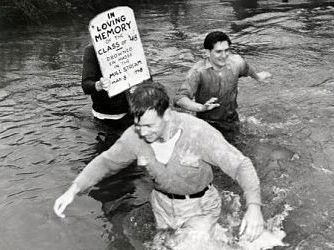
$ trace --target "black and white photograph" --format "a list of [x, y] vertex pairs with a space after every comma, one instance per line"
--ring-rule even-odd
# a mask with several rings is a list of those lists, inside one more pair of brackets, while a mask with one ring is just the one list
[[334, 250], [334, 0], [26, 0], [1, 0], [0, 6], [0, 250], [317, 250]]

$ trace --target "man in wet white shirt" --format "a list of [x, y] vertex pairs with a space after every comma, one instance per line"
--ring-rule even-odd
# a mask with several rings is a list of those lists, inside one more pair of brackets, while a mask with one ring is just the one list
[[[263, 219], [260, 206], [261, 202], [259, 181], [255, 170], [250, 160], [225, 140], [221, 133], [204, 121], [185, 113], [179, 113], [170, 109], [169, 104], [169, 98], [164, 87], [156, 83], [144, 84], [137, 86], [130, 100], [130, 108], [134, 118], [134, 125], [128, 128], [114, 145], [91, 161], [76, 178], [68, 190], [55, 201], [54, 210], [58, 216], [64, 217], [64, 210], [73, 200], [78, 193], [96, 184], [104, 177], [115, 173], [128, 166], [135, 161], [146, 170], [152, 178], [154, 183], [154, 188], [151, 195], [151, 203], [158, 229], [171, 229], [175, 230], [172, 249], [178, 249], [191, 235], [194, 230], [201, 231], [202, 235], [208, 236], [217, 234], [219, 226], [218, 221], [221, 210], [221, 199], [217, 190], [212, 184], [213, 178], [212, 166], [216, 166], [238, 182], [244, 191], [247, 209], [240, 227], [240, 233], [247, 239], [251, 241], [257, 238], [263, 230]], [[216, 244], [214, 237], [209, 244]], [[199, 249], [195, 245], [193, 249]]]

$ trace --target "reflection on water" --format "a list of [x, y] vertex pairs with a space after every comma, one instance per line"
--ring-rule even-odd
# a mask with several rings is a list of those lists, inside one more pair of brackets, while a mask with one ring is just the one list
[[[283, 213], [286, 206], [293, 208], [282, 222], [287, 235], [284, 241], [291, 245], [285, 249], [334, 249], [334, 240], [332, 232], [334, 218], [333, 179], [334, 132], [333, 97], [334, 88], [333, 53], [333, 4], [328, 1], [308, 1], [304, 0], [286, 1], [277, 0], [265, 1], [217, 1], [179, 0], [173, 1], [132, 1], [125, 2], [134, 8], [146, 55], [154, 78], [168, 87], [169, 93], [173, 95], [190, 66], [203, 55], [202, 42], [207, 32], [219, 29], [227, 31], [231, 36], [234, 50], [240, 53], [259, 70], [269, 71], [275, 76], [268, 85], [260, 85], [249, 79], [240, 80], [239, 111], [243, 124], [243, 152], [252, 158], [260, 175], [264, 204], [263, 211], [266, 219], [275, 218]], [[51, 210], [55, 198], [66, 188], [76, 175], [99, 151], [99, 142], [96, 138], [100, 130], [95, 126], [90, 111], [90, 100], [83, 93], [80, 87], [82, 55], [85, 46], [89, 41], [87, 26], [88, 20], [67, 23], [60, 19], [58, 23], [48, 24], [38, 27], [19, 28], [1, 31], [0, 44], [0, 154], [1, 224], [6, 226], [0, 229], [0, 249], [143, 249], [142, 242], [150, 240], [155, 232], [153, 219], [147, 199], [150, 188], [149, 181], [144, 173], [134, 166], [131, 171], [127, 170], [100, 183], [99, 190], [90, 190], [90, 196], [80, 196], [68, 211], [68, 218], [63, 221], [56, 219]], [[240, 195], [239, 188], [216, 172], [216, 185]], [[104, 8], [99, 1], [94, 1], [96, 9]]]

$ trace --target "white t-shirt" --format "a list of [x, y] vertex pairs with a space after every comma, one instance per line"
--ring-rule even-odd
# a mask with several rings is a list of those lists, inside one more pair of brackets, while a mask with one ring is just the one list
[[164, 164], [166, 164], [169, 160], [171, 156], [174, 149], [175, 145], [181, 134], [181, 130], [179, 129], [172, 138], [164, 142], [159, 142], [157, 141], [150, 144], [155, 154], [156, 159], [160, 162]]

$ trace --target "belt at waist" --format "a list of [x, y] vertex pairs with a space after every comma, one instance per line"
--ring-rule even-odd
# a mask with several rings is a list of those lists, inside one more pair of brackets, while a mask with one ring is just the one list
[[210, 183], [209, 185], [205, 187], [202, 191], [192, 194], [188, 195], [183, 195], [168, 193], [160, 190], [154, 189], [157, 191], [165, 195], [171, 199], [181, 199], [194, 198], [198, 198], [202, 197], [209, 188], [211, 185]]

